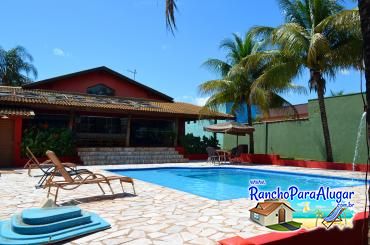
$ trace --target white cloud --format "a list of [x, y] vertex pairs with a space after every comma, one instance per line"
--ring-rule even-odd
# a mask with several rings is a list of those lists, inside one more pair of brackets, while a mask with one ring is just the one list
[[207, 101], [209, 98], [210, 97], [198, 97], [194, 99], [195, 104], [199, 106], [204, 106]]
[[350, 73], [351, 72], [347, 69], [341, 69], [340, 72], [340, 74], [345, 75], [349, 75]]
[[209, 98], [210, 97], [195, 97], [188, 95], [182, 95], [184, 96], [176, 97], [174, 101], [185, 102], [193, 104], [200, 106], [204, 106], [205, 104]]
[[63, 49], [59, 48], [54, 48], [53, 50], [53, 54], [56, 56], [62, 56], [62, 57], [66, 56], [66, 54]]

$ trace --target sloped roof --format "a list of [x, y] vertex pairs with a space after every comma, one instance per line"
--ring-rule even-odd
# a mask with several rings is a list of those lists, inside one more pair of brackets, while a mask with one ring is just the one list
[[79, 109], [95, 111], [93, 110], [108, 112], [108, 113], [113, 111], [117, 112], [130, 113], [134, 112], [138, 113], [143, 112], [147, 112], [167, 114], [182, 115], [189, 118], [197, 118], [200, 114], [206, 118], [223, 119], [231, 119], [234, 117], [228, 114], [211, 111], [207, 111], [201, 112], [202, 107], [182, 102], [170, 102], [154, 101], [134, 98], [91, 95], [76, 93], [60, 92], [47, 90], [29, 89], [18, 87], [0, 86], [0, 103], [3, 104], [32, 107], [38, 105], [46, 105], [50, 110], [53, 106], [58, 108], [62, 107], [79, 110]]
[[29, 117], [33, 117], [35, 114], [33, 110], [24, 108], [5, 107], [3, 107], [2, 105], [0, 108], [0, 116], [14, 116]]
[[122, 79], [130, 83], [149, 91], [161, 97], [166, 100], [171, 101], [173, 101], [173, 98], [167, 95], [149, 87], [132, 79], [105, 66], [100, 66], [102, 67], [98, 67], [81, 71], [67, 74], [60, 76], [55, 77], [27, 84], [22, 86], [24, 88], [36, 88], [40, 85], [42, 85], [54, 82], [63, 79], [70, 78], [81, 75], [94, 72], [103, 71], [113, 75]]
[[257, 204], [255, 208], [250, 209], [249, 211], [252, 212], [263, 215], [263, 216], [267, 216], [277, 209], [279, 206], [284, 205], [293, 211], [294, 211], [291, 207], [284, 202], [261, 202]]

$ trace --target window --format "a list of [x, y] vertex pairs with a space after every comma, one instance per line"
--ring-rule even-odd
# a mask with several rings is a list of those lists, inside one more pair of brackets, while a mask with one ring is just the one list
[[23, 128], [29, 128], [33, 127], [42, 128], [67, 128], [68, 126], [69, 120], [69, 116], [67, 115], [52, 115], [43, 114], [39, 115], [37, 115], [33, 118], [31, 119], [24, 119], [23, 124]]
[[88, 116], [80, 116], [77, 122], [77, 132], [79, 133], [112, 134], [121, 134], [126, 132], [127, 123], [127, 119], [123, 118], [100, 117]]
[[87, 88], [87, 93], [90, 94], [99, 95], [114, 96], [115, 94], [115, 90], [103, 84], [98, 84], [91, 87]]
[[259, 214], [255, 213], [253, 213], [253, 219], [258, 220], [259, 220], [260, 217]]

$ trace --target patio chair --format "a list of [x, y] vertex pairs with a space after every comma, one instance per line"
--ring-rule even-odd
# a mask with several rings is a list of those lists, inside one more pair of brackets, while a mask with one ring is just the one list
[[[328, 229], [336, 222], [341, 222], [342, 220], [342, 214], [345, 210], [347, 208], [344, 208], [339, 205], [337, 205], [329, 214], [328, 216], [323, 219], [322, 224]], [[344, 218], [345, 220], [345, 217]]]
[[230, 162], [235, 162], [237, 163], [243, 161], [240, 158], [241, 154], [244, 153], [248, 153], [248, 145], [246, 144], [241, 144], [231, 150], [231, 154], [229, 158]]
[[[47, 160], [42, 163], [40, 163], [31, 150], [27, 147], [26, 148], [26, 154], [29, 158], [29, 161], [26, 163], [25, 168], [28, 168], [28, 173], [30, 177], [30, 170], [35, 168], [39, 168], [42, 172], [44, 174], [36, 176], [37, 177], [41, 177], [37, 184], [36, 183], [36, 188], [42, 187], [48, 176], [49, 177], [54, 171], [54, 164], [49, 160]], [[68, 169], [69, 174], [73, 176], [85, 173], [88, 174], [92, 172], [86, 169], [77, 169], [77, 165], [73, 163], [62, 163], [62, 165]], [[61, 176], [60, 173], [54, 173], [58, 176]]]
[[[46, 160], [43, 162], [41, 164], [27, 145], [26, 150], [26, 155], [29, 159], [25, 165], [23, 167], [28, 169], [28, 175], [31, 176], [31, 170], [39, 168], [40, 169], [45, 173], [44, 169], [48, 169], [55, 166], [51, 163], [51, 161], [50, 160]], [[76, 169], [76, 164], [72, 163], [64, 163], [62, 164], [71, 168]]]
[[[46, 155], [55, 166], [55, 170], [51, 176], [47, 180], [43, 188], [48, 188], [48, 192], [47, 197], [53, 194], [54, 198], [54, 202], [56, 203], [58, 196], [59, 189], [68, 190], [73, 190], [83, 185], [90, 184], [97, 184], [103, 193], [105, 193], [101, 185], [103, 183], [108, 185], [110, 190], [112, 194], [114, 194], [113, 190], [111, 186], [111, 181], [118, 180], [121, 186], [123, 193], [124, 191], [123, 186], [123, 182], [131, 184], [133, 189], [134, 194], [136, 194], [133, 179], [128, 177], [120, 176], [105, 176], [101, 174], [97, 173], [90, 173], [85, 175], [79, 174], [74, 177], [72, 177], [62, 164], [54, 152], [50, 151], [46, 151]], [[64, 180], [55, 180], [56, 173], [60, 173]], [[55, 187], [56, 189], [55, 193], [50, 192], [52, 187]]]
[[220, 157], [217, 152], [215, 148], [213, 147], [207, 147], [206, 149], [208, 156], [207, 162], [210, 162], [214, 164], [216, 163], [216, 160], [219, 164], [220, 162]]

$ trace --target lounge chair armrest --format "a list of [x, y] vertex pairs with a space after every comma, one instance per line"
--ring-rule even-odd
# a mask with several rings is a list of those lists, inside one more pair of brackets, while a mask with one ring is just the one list
[[[91, 179], [95, 179], [100, 177], [101, 178], [106, 179], [104, 180], [108, 182], [108, 178], [102, 174], [96, 173], [92, 173], [88, 175], [84, 178], [84, 179], [83, 181]], [[93, 178], [90, 178], [91, 177]]]

